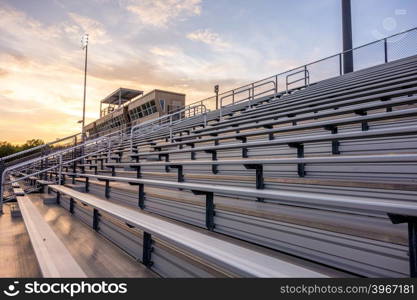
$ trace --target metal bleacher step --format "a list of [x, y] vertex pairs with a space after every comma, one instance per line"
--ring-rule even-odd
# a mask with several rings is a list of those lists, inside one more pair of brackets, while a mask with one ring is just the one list
[[[73, 220], [83, 225], [88, 234], [114, 244], [146, 267], [140, 266], [163, 277], [286, 277], [314, 276], [345, 277], [349, 274], [370, 277], [417, 277], [417, 248], [416, 239], [417, 217], [416, 199], [417, 131], [417, 55], [321, 81], [281, 93], [277, 90], [242, 101], [223, 106], [220, 98], [220, 109], [207, 112], [203, 127], [201, 115], [167, 126], [158, 126], [155, 130], [124, 131], [114, 132], [109, 137], [89, 138], [77, 148], [69, 148], [17, 165], [6, 172], [7, 197], [12, 196], [10, 184], [18, 195], [43, 186], [55, 195], [35, 194], [30, 195], [39, 212], [58, 211], [65, 216], [68, 224]], [[21, 186], [7, 177], [16, 173], [31, 186]]]
[[[395, 203], [388, 199], [372, 198], [368, 194], [367, 198], [347, 195], [328, 194], [323, 191], [307, 192], [285, 189], [270, 190], [265, 194], [266, 190], [257, 190], [249, 188], [188, 183], [180, 183], [163, 181], [81, 174], [78, 176], [112, 181], [110, 194], [121, 199], [128, 196], [124, 193], [122, 198], [118, 197], [117, 186], [122, 183], [137, 183], [166, 189], [199, 190], [222, 195], [260, 197], [267, 199], [277, 198], [279, 204], [294, 205], [313, 209], [318, 209], [319, 202], [330, 207], [334, 212], [338, 205], [343, 211], [358, 213], [358, 208], [381, 213], [378, 218], [382, 218], [384, 228], [391, 228], [393, 238], [386, 239], [380, 235], [380, 241], [375, 240], [371, 233], [367, 233], [367, 229], [362, 227], [361, 232], [369, 237], [365, 239], [355, 236], [358, 229], [345, 232], [349, 235], [342, 235], [338, 233], [332, 233], [324, 228], [325, 232], [314, 228], [317, 221], [313, 222], [301, 231], [299, 227], [282, 223], [271, 220], [265, 221], [264, 217], [249, 216], [245, 213], [233, 212], [226, 212], [217, 207], [215, 221], [216, 226], [214, 230], [223, 233], [289, 253], [295, 253], [302, 257], [311, 257], [314, 248], [316, 260], [338, 267], [341, 263], [341, 258], [335, 254], [344, 251], [343, 264], [349, 263], [352, 271], [370, 276], [378, 276], [375, 274], [386, 274], [382, 276], [403, 276], [407, 269], [407, 237], [400, 231], [404, 230], [404, 226], [391, 224], [385, 213], [389, 211], [400, 214], [405, 213], [412, 215], [416, 213], [412, 204], [405, 201], [396, 200]], [[190, 219], [183, 219], [190, 205], [175, 205], [173, 200], [166, 202], [166, 206], [161, 206], [162, 202], [153, 200], [149, 193], [145, 202], [145, 207], [159, 205], [153, 212], [164, 215], [168, 213], [168, 209], [176, 207], [176, 212], [165, 216], [193, 223]], [[378, 232], [383, 227], [376, 228], [378, 220], [371, 216], [360, 221], [350, 221], [362, 223], [366, 220]], [[198, 226], [204, 227], [204, 207], [199, 214], [193, 217], [199, 221]], [[266, 226], [275, 233], [264, 240], [264, 231]], [[309, 231], [311, 236], [315, 238], [301, 242], [306, 236], [302, 234], [303, 230]], [[138, 205], [137, 190], [129, 198]], [[380, 268], [381, 264], [389, 264], [391, 269]], [[341, 219], [334, 214], [328, 214], [331, 218]], [[254, 205], [257, 212], [261, 203]], [[396, 245], [399, 237], [402, 245]], [[395, 244], [386, 242], [391, 239]], [[285, 237], [288, 243], [282, 242]], [[251, 234], [246, 233], [251, 228]], [[353, 211], [349, 207], [356, 207]], [[345, 253], [347, 248], [352, 249]], [[349, 224], [347, 219], [345, 225]], [[337, 232], [344, 226], [338, 228]], [[290, 231], [294, 232], [289, 235]]]
[[56, 235], [40, 214], [35, 206], [27, 196], [16, 197], [33, 247], [35, 252], [43, 277], [48, 278], [82, 278], [87, 276], [62, 242]]
[[79, 192], [64, 186], [53, 185], [49, 188], [58, 193], [69, 197], [91, 207], [101, 213], [108, 214], [128, 224], [145, 232], [154, 238], [162, 240], [177, 247], [183, 251], [188, 251], [195, 255], [204, 259], [222, 269], [230, 276], [273, 277], [328, 277], [323, 273], [267, 255], [254, 251], [238, 245], [215, 238], [210, 235], [201, 233], [195, 230], [169, 222], [139, 211], [116, 204], [92, 195]]
[[[28, 196], [25, 195], [22, 188], [13, 188], [16, 195], [18, 208], [12, 208], [12, 215], [18, 215], [19, 212], [23, 219], [34, 251], [43, 277], [46, 278], [66, 278], [70, 277], [77, 278], [82, 278], [87, 277], [82, 269], [59, 238], [43, 218]], [[21, 189], [22, 194], [18, 194]]]
[[[356, 216], [348, 213], [320, 211], [315, 209], [277, 205], [273, 203], [262, 203], [236, 198], [218, 196], [215, 200], [216, 211], [233, 213], [240, 216], [243, 220], [247, 217], [258, 217], [266, 220], [285, 222], [343, 234], [381, 241], [390, 241], [402, 245], [407, 245], [407, 237], [402, 226], [395, 227], [385, 218], [379, 220], [365, 216]], [[203, 208], [205, 204], [203, 196], [194, 195], [186, 191], [174, 190], [167, 191], [162, 189], [149, 187], [146, 190], [146, 200], [145, 210], [162, 215], [166, 214], [174, 219], [187, 215], [187, 210], [190, 210], [188, 219], [184, 217], [184, 221], [199, 226], [204, 226], [203, 222], [194, 224], [190, 206]], [[113, 182], [109, 199], [119, 203], [123, 203], [137, 208], [137, 187], [123, 183]], [[105, 183], [101, 181], [90, 180], [89, 193], [100, 197], [105, 194]], [[69, 187], [81, 192], [85, 192], [84, 180], [78, 177], [75, 184], [65, 184]], [[171, 216], [169, 213], [169, 207], [173, 208]], [[182, 212], [178, 207], [182, 207]]]

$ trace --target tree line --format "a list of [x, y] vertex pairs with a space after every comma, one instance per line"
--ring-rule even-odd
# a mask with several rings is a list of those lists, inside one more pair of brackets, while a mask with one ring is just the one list
[[38, 146], [45, 144], [43, 140], [39, 139], [30, 139], [32, 140], [27, 140], [24, 144], [20, 145], [14, 145], [9, 142], [5, 141], [0, 141], [0, 158], [3, 157], [22, 151]]

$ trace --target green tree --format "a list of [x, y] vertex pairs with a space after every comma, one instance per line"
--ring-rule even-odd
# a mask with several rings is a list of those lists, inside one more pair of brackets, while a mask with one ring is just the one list
[[32, 140], [27, 140], [21, 147], [21, 151], [36, 147], [44, 144], [44, 141], [40, 139], [30, 139]]
[[6, 141], [0, 141], [0, 158], [3, 157], [22, 151], [36, 147], [44, 144], [44, 141], [39, 139], [32, 139], [27, 141], [22, 145], [13, 145], [10, 143]]
[[0, 141], [0, 157], [2, 157], [10, 155], [15, 153], [19, 150], [15, 146], [8, 142], [4, 141]]

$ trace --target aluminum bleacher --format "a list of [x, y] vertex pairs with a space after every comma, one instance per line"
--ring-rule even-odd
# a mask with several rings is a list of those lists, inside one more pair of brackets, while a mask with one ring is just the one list
[[[274, 92], [224, 106], [217, 110], [201, 109], [204, 113], [187, 118], [161, 123], [142, 131], [116, 132], [70, 147], [19, 163], [5, 170], [3, 182], [9, 185], [25, 180], [29, 186], [40, 191], [50, 205], [59, 205], [159, 275], [166, 277], [306, 277], [358, 276], [377, 277], [417, 277], [417, 56], [412, 56], [280, 92], [276, 83]], [[47, 193], [40, 190], [47, 186]]]

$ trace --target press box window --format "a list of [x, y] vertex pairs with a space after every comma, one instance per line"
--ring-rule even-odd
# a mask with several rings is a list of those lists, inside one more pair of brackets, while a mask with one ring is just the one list
[[161, 99], [159, 100], [160, 104], [162, 113], [163, 112], [165, 111], [165, 100]]

